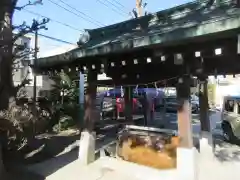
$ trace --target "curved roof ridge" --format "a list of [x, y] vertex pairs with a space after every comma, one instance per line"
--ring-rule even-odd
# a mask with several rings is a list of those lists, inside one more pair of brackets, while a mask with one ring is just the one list
[[[87, 29], [85, 34], [81, 36], [79, 41], [79, 45], [82, 45], [89, 41], [93, 40], [98, 40], [108, 38], [114, 35], [115, 36], [121, 35], [127, 33], [131, 33], [135, 31], [138, 31], [142, 29], [145, 29], [153, 25], [164, 23], [169, 17], [173, 18], [176, 16], [180, 16], [186, 13], [187, 13], [198, 10], [202, 8], [205, 8], [213, 6], [218, 6], [219, 4], [213, 0], [197, 0], [180, 5], [170, 8], [153, 13], [137, 18], [131, 19], [121, 22], [107, 26], [98, 28], [96, 29]], [[222, 4], [226, 4], [232, 1], [233, 0], [224, 0], [218, 3]], [[85, 41], [86, 37], [86, 33], [87, 34], [88, 37], [88, 41]], [[84, 39], [84, 41], [81, 40]]]
[[[131, 31], [132, 30], [138, 28], [136, 27], [143, 22], [150, 19], [155, 16], [165, 16], [166, 13], [166, 17], [180, 11], [180, 12], [187, 8], [192, 8], [192, 10], [196, 10], [197, 6], [198, 7], [199, 3], [198, 1], [194, 1], [192, 2], [187, 3], [177, 6], [167, 9], [163, 10], [153, 13], [137, 18], [131, 19], [121, 22], [110, 25], [107, 26], [94, 29], [85, 29], [86, 33], [88, 33], [90, 37], [90, 41], [92, 39], [98, 39], [105, 38], [112, 35], [113, 33], [115, 34], [119, 33], [120, 34]], [[85, 42], [81, 42], [78, 44], [82, 44]], [[87, 36], [85, 35], [87, 34], [83, 35], [81, 36]]]

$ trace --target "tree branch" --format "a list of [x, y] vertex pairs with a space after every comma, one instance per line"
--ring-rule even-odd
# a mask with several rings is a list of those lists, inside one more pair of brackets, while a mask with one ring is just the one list
[[47, 24], [49, 21], [49, 19], [45, 18], [40, 22], [39, 22], [35, 20], [33, 20], [33, 22], [31, 26], [27, 26], [26, 24], [22, 24], [22, 26], [20, 26], [20, 30], [18, 34], [16, 34], [13, 38], [13, 43], [19, 38], [29, 33], [36, 31], [40, 29], [46, 29], [45, 24]]
[[20, 89], [24, 87], [28, 84], [30, 84], [31, 81], [32, 80], [28, 79], [29, 71], [28, 71], [22, 82], [17, 86], [15, 88], [15, 93], [17, 93]]
[[26, 22], [24, 20], [23, 23], [20, 25], [13, 25], [12, 28], [13, 30], [17, 29], [21, 29], [25, 27], [26, 26]]
[[[35, 20], [33, 20], [33, 22], [31, 26], [26, 25], [26, 24], [24, 21], [21, 25], [17, 26], [15, 26], [13, 27], [19, 29], [19, 32], [10, 40], [12, 41], [11, 45], [14, 45], [17, 39], [24, 36], [29, 33], [42, 29], [46, 29], [47, 31], [47, 29], [45, 25], [49, 22], [49, 19], [45, 18], [40, 22], [39, 22]], [[0, 48], [6, 48], [10, 45], [8, 44], [7, 43], [9, 39], [4, 39], [4, 41], [2, 40], [0, 40]], [[1, 32], [0, 33], [0, 37], [7, 37], [7, 31], [3, 31]]]
[[30, 0], [28, 3], [24, 5], [19, 7], [15, 7], [15, 9], [20, 11], [21, 10], [28, 6], [37, 5], [38, 4], [42, 5], [42, 3], [43, 5], [42, 0], [36, 0], [32, 2]]

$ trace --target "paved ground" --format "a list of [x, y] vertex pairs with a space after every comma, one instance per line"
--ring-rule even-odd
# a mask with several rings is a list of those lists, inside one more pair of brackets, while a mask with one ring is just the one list
[[[213, 113], [211, 117], [210, 118], [210, 126], [212, 130], [214, 145], [215, 143], [215, 155], [218, 161], [223, 163], [224, 162], [239, 162], [240, 164], [240, 142], [237, 142], [237, 144], [232, 144], [225, 141], [224, 140], [222, 133], [221, 125], [221, 121], [219, 112], [217, 113]], [[193, 133], [198, 135], [200, 133], [201, 129], [200, 125], [199, 116], [198, 114], [193, 114], [192, 117], [193, 122], [192, 125], [192, 129]], [[170, 129], [177, 130], [177, 117], [175, 113], [169, 113], [165, 116], [170, 120]], [[156, 118], [157, 116], [160, 121], [161, 117], [160, 113], [156, 113]], [[194, 139], [195, 145], [199, 146], [198, 145], [197, 139]]]
[[[176, 130], [178, 129], [177, 118], [177, 114], [175, 113], [168, 113], [165, 115], [168, 120], [169, 122], [170, 120], [169, 126], [166, 128]], [[201, 129], [200, 125], [199, 114], [192, 114], [192, 129], [194, 134], [199, 134], [199, 133]], [[210, 122], [211, 128], [215, 131], [217, 131], [214, 133], [221, 133], [220, 130], [221, 132], [220, 122], [221, 124], [220, 117], [216, 115], [214, 117], [213, 115]], [[163, 117], [162, 113], [160, 112], [156, 112], [154, 116], [156, 117], [155, 120], [156, 121], [160, 124]]]
[[[199, 162], [204, 169], [209, 166], [209, 168], [215, 166], [214, 171], [221, 169], [222, 173], [224, 173], [224, 166], [228, 172], [233, 172], [231, 171], [237, 167], [240, 167], [240, 150], [239, 146], [227, 143], [223, 141], [222, 134], [220, 126], [220, 121], [219, 116], [214, 116], [216, 117], [211, 118], [211, 122], [212, 132], [214, 137], [214, 141], [216, 144], [215, 153], [216, 157], [216, 161], [214, 165], [212, 163], [212, 166], [207, 165], [203, 164], [206, 162]], [[78, 141], [75, 141], [64, 149], [56, 158], [37, 164], [29, 166], [28, 169], [36, 173], [41, 174], [42, 178], [50, 175], [68, 164], [73, 164], [70, 162], [74, 162], [77, 158], [78, 152]], [[97, 149], [116, 139], [116, 134], [114, 129], [110, 135], [104, 134], [99, 134], [97, 142]], [[194, 114], [192, 120], [193, 118], [193, 133], [198, 134], [200, 131], [200, 124], [198, 114]], [[177, 129], [176, 114], [170, 113], [166, 115], [170, 122], [170, 126], [169, 128], [173, 129]], [[214, 173], [208, 170], [203, 174]], [[159, 113], [157, 116], [161, 118]], [[233, 166], [228, 164], [234, 164], [234, 168]], [[233, 169], [231, 170], [227, 170], [228, 169]], [[234, 179], [238, 180], [240, 177], [238, 179]], [[27, 179], [30, 180], [32, 179]], [[221, 179], [216, 179], [219, 180]]]

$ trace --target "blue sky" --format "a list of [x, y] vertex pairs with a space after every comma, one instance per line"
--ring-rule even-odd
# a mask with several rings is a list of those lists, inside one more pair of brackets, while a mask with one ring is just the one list
[[[80, 0], [62, 0], [66, 3], [74, 7], [78, 10], [86, 14], [91, 17], [90, 21], [97, 21], [104, 25], [108, 25], [123, 21], [131, 18], [128, 14], [135, 6], [135, 0], [90, 0], [86, 1]], [[97, 28], [98, 26], [75, 15], [59, 7], [51, 2], [52, 1], [64, 7], [70, 9], [59, 0], [43, 0], [43, 5], [31, 6], [26, 7], [25, 9], [48, 17], [52, 19], [69, 25], [75, 28], [80, 30]], [[47, 31], [41, 29], [40, 33], [70, 42], [76, 43], [78, 40], [81, 32], [80, 32], [59, 24], [51, 20], [47, 25], [48, 29]], [[193, 1], [191, 0], [148, 0], [147, 11], [151, 13], [178, 5], [188, 2]], [[24, 21], [30, 24], [34, 18], [39, 20], [43, 18], [29, 13], [24, 10], [20, 11], [16, 11], [14, 17], [14, 24], [20, 24]], [[40, 51], [49, 51], [55, 49], [59, 47], [66, 46], [66, 44], [46, 39], [41, 38]], [[18, 6], [26, 4], [29, 0], [18, 0]], [[76, 14], [79, 14], [79, 12], [69, 9]], [[99, 2], [105, 3], [109, 7], [107, 7]], [[118, 5], [116, 1], [123, 5], [123, 6]], [[115, 4], [118, 8], [115, 7], [111, 4]], [[111, 9], [115, 9], [118, 13], [117, 13]], [[81, 16], [85, 18], [89, 18], [83, 15]]]

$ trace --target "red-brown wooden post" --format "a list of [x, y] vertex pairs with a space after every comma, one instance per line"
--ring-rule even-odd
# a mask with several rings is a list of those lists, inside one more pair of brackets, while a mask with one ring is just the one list
[[192, 124], [191, 112], [190, 95], [190, 89], [191, 81], [190, 77], [186, 76], [187, 77], [183, 77], [179, 78], [179, 81], [177, 87], [177, 97], [179, 105], [177, 119], [178, 117], [178, 132], [180, 139], [180, 143], [178, 148], [177, 149], [177, 168], [179, 173], [180, 179], [185, 177], [187, 175], [186, 179], [191, 179], [191, 180], [195, 179], [196, 175], [195, 153], [196, 153], [195, 149], [193, 145]]
[[193, 147], [192, 130], [191, 112], [190, 95], [190, 78], [188, 77], [181, 77], [183, 78], [179, 78], [179, 82], [177, 88], [177, 95], [179, 106], [177, 115], [178, 119], [178, 130], [181, 141], [180, 143], [180, 147], [187, 148], [191, 148]]
[[95, 132], [93, 132], [94, 126], [97, 116], [95, 105], [97, 89], [97, 73], [95, 72], [89, 71], [87, 75], [87, 80], [84, 104], [84, 117], [83, 130], [81, 134], [80, 144], [79, 153], [79, 160], [81, 164], [86, 165], [94, 161], [95, 159], [95, 140], [96, 140], [95, 136], [96, 136]]
[[92, 132], [94, 127], [94, 124], [96, 120], [97, 116], [95, 105], [96, 105], [96, 101], [97, 85], [97, 73], [95, 72], [88, 72], [87, 76], [87, 80], [85, 96], [84, 107], [85, 112], [84, 113], [84, 130], [86, 130], [90, 132]]

